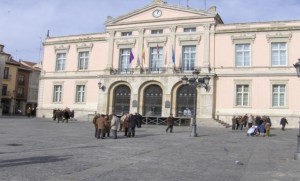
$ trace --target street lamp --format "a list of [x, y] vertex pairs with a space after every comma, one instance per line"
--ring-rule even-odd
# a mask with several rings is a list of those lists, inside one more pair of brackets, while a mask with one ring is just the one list
[[[297, 148], [297, 152], [295, 154], [294, 159], [296, 160], [300, 160], [300, 120], [299, 123], [299, 132], [297, 136], [298, 138]], [[299, 61], [295, 64], [294, 65], [295, 69], [296, 67], [297, 76], [300, 77], [300, 59], [297, 60]]]
[[[196, 95], [197, 89], [197, 87], [201, 87], [205, 88], [206, 91], [208, 91], [208, 86], [209, 84], [210, 78], [208, 75], [204, 76], [206, 77], [198, 78], [200, 71], [196, 69], [192, 72], [193, 76], [192, 78], [189, 78], [185, 75], [181, 78], [183, 86], [184, 85], [192, 86], [194, 89], [194, 95]], [[196, 124], [196, 103], [197, 105], [196, 97], [194, 97], [194, 109], [192, 121], [191, 130], [191, 136], [193, 137], [197, 137]]]

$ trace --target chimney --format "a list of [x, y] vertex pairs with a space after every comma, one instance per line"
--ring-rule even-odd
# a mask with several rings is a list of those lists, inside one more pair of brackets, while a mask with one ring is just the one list
[[3, 53], [4, 45], [0, 44], [0, 53]]

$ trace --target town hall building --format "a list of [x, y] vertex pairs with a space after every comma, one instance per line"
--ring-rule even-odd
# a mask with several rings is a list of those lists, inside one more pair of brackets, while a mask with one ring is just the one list
[[[75, 111], [75, 117], [80, 120], [88, 120], [88, 115], [96, 113], [110, 114], [139, 113], [144, 116], [165, 117], [172, 113], [175, 117], [183, 117], [196, 115], [197, 121], [218, 119], [231, 123], [232, 116], [248, 114], [270, 116], [273, 124], [278, 126], [281, 117], [285, 116], [289, 121], [289, 126], [297, 127], [300, 113], [300, 104], [298, 100], [300, 87], [300, 80], [293, 65], [300, 56], [300, 21], [283, 21], [225, 24], [214, 6], [206, 10], [201, 10], [185, 7], [170, 5], [160, 0], [153, 0], [152, 4], [116, 18], [108, 17], [105, 23], [105, 32], [57, 37], [47, 37], [44, 43], [44, 52], [42, 69], [39, 86], [39, 95], [37, 113], [38, 117], [52, 117], [53, 109], [63, 109], [67, 107]], [[182, 77], [192, 78], [197, 75], [199, 81], [209, 77], [209, 83], [199, 82], [197, 87], [182, 84]], [[190, 110], [190, 115], [186, 115], [186, 110]]]

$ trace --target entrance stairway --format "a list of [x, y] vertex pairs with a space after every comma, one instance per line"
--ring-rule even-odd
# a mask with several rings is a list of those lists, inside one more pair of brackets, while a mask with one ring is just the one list
[[201, 120], [200, 118], [200, 122], [198, 119], [198, 124], [199, 126], [208, 127], [223, 127], [227, 128], [231, 127], [231, 125], [223, 121], [216, 119], [212, 119], [208, 118], [206, 119], [202, 118]]

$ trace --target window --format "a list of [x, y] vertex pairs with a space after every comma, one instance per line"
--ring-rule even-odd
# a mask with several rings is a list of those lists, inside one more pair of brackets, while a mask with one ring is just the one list
[[283, 107], [285, 106], [286, 94], [286, 86], [282, 84], [278, 85], [272, 85], [272, 106], [275, 107]]
[[67, 53], [57, 53], [56, 69], [56, 71], [64, 71], [65, 69], [66, 54]]
[[7, 85], [3, 85], [2, 90], [2, 96], [6, 96], [7, 94]]
[[194, 70], [195, 66], [196, 50], [196, 46], [194, 45], [192, 46], [183, 46], [183, 50], [182, 69], [185, 71], [189, 71]]
[[18, 87], [17, 92], [17, 97], [23, 97], [24, 95], [24, 88], [20, 87]]
[[121, 36], [132, 36], [132, 32], [121, 32]]
[[271, 59], [272, 66], [283, 66], [287, 65], [287, 44], [285, 43], [271, 43], [271, 57], [272, 61]]
[[24, 85], [25, 81], [24, 77], [25, 79], [25, 75], [24, 74], [20, 74], [19, 76], [18, 74], [18, 83], [22, 85]]
[[159, 46], [155, 47], [154, 47], [150, 49], [151, 54], [150, 57], [150, 71], [158, 71], [162, 69], [163, 65], [163, 47], [157, 47]]
[[191, 27], [193, 28], [184, 28], [184, 32], [196, 32], [196, 27]]
[[159, 30], [151, 30], [151, 34], [163, 34], [163, 30], [161, 29]]
[[236, 67], [245, 67], [250, 66], [250, 44], [236, 44], [235, 47], [235, 55], [236, 63], [235, 61]]
[[130, 73], [130, 50], [132, 49], [121, 49], [120, 52], [120, 72], [123, 73]]
[[9, 67], [5, 67], [4, 72], [3, 79], [9, 79]]
[[79, 52], [79, 70], [87, 70], [88, 68], [89, 52], [87, 51], [83, 51], [85, 52]]
[[53, 102], [61, 102], [62, 98], [62, 85], [55, 85], [54, 87], [54, 91]]
[[249, 106], [249, 85], [236, 85], [236, 106]]
[[76, 88], [76, 103], [81, 103], [85, 102], [85, 85], [77, 85]]

